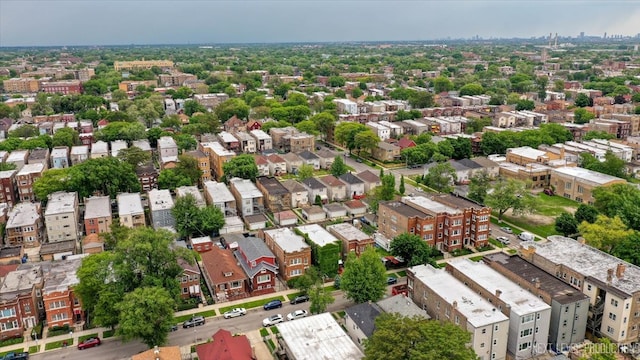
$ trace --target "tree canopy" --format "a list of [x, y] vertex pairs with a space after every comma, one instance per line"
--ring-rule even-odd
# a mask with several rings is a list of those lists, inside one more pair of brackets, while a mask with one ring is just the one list
[[255, 159], [252, 155], [248, 154], [243, 154], [233, 158], [229, 161], [223, 164], [223, 170], [226, 182], [235, 177], [245, 179], [249, 179], [254, 181], [258, 175], [258, 169], [256, 164]]
[[526, 214], [534, 210], [536, 206], [536, 198], [533, 197], [527, 188], [526, 183], [513, 179], [505, 180], [499, 180], [492, 188], [485, 198], [485, 204], [498, 212], [499, 216], [498, 217], [500, 221], [505, 212], [511, 209], [514, 215]]
[[391, 242], [390, 247], [390, 251], [392, 255], [400, 257], [404, 259], [408, 266], [412, 266], [424, 264], [430, 264], [435, 266], [435, 257], [441, 253], [438, 250], [430, 246], [417, 235], [407, 233], [403, 233], [395, 237]]
[[184, 238], [191, 236], [211, 236], [225, 225], [224, 213], [216, 206], [210, 205], [200, 208], [196, 205], [196, 200], [190, 193], [185, 196], [177, 198], [171, 211], [174, 217], [176, 229], [179, 235]]
[[386, 278], [386, 270], [377, 252], [372, 247], [368, 247], [358, 258], [352, 251], [348, 254], [343, 273], [340, 279], [340, 287], [345, 291], [347, 298], [357, 303], [380, 300], [383, 296], [387, 287]]

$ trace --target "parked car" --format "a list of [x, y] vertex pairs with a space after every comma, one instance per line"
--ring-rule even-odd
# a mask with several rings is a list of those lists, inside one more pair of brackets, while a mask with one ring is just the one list
[[281, 314], [277, 314], [275, 315], [274, 315], [264, 319], [262, 323], [264, 328], [265, 327], [272, 326], [279, 323], [282, 323], [284, 320], [283, 316]]
[[178, 326], [174, 324], [170, 326], [169, 329], [170, 332], [176, 331], [178, 330]]
[[389, 285], [396, 284], [398, 281], [399, 280], [395, 277], [387, 277], [387, 284]]
[[300, 303], [306, 302], [309, 301], [309, 296], [307, 295], [301, 295], [296, 297], [290, 301], [290, 304], [294, 305]]
[[361, 163], [363, 163], [363, 160], [360, 158], [356, 158], [356, 162]]
[[507, 237], [501, 236], [500, 236], [496, 238], [496, 240], [505, 245], [507, 245], [511, 242], [510, 241]]
[[293, 312], [292, 312], [287, 315], [287, 320], [291, 321], [297, 319], [306, 317], [308, 314], [309, 313], [305, 310], [297, 310]]
[[281, 300], [273, 300], [268, 302], [263, 306], [264, 310], [270, 310], [282, 307], [282, 304]]
[[500, 229], [505, 232], [511, 234], [513, 233], [512, 229], [509, 227], [504, 226], [506, 227], [501, 227]]
[[10, 353], [6, 353], [3, 357], [0, 357], [0, 360], [25, 360], [29, 359], [29, 353], [27, 352], [17, 352], [19, 353], [13, 352], [8, 352]]
[[192, 318], [188, 320], [183, 323], [183, 328], [187, 328], [192, 327], [203, 325], [205, 324], [205, 318], [202, 316], [193, 316]]
[[92, 337], [84, 340], [77, 345], [78, 350], [81, 350], [101, 345], [101, 340], [97, 337]]
[[233, 308], [233, 309], [224, 313], [223, 315], [225, 319], [237, 317], [241, 316], [246, 315], [247, 312], [245, 308]]
[[544, 189], [543, 193], [549, 196], [553, 196], [555, 195], [553, 190], [549, 188]]
[[518, 235], [518, 238], [523, 241], [534, 241], [535, 237], [532, 233], [527, 232], [523, 232]]

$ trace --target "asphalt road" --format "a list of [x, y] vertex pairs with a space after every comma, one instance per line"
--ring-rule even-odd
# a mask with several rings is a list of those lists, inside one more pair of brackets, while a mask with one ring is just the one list
[[[230, 319], [224, 319], [223, 317], [209, 318], [204, 325], [193, 328], [183, 329], [180, 325], [177, 331], [169, 333], [168, 346], [181, 346], [204, 342], [218, 330], [223, 328], [233, 333], [245, 333], [262, 327], [262, 320], [272, 315], [281, 314], [285, 317], [289, 313], [299, 309], [309, 310], [310, 302], [294, 305], [285, 302], [282, 308], [268, 311], [259, 308], [248, 310], [247, 315]], [[148, 349], [148, 347], [138, 341], [123, 343], [117, 339], [105, 339], [101, 346], [79, 351], [75, 345], [67, 348], [29, 356], [35, 360], [56, 360], [60, 359], [73, 360], [113, 360], [128, 359], [133, 355]], [[335, 297], [335, 302], [328, 307], [329, 313], [343, 310], [353, 303], [345, 298], [341, 292], [336, 292]]]

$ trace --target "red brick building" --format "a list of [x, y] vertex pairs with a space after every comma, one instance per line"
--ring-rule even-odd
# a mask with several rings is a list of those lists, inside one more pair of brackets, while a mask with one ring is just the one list
[[276, 277], [278, 273], [278, 267], [275, 256], [269, 249], [263, 240], [255, 237], [249, 237], [247, 238], [238, 238], [236, 242], [238, 246], [234, 254], [240, 265], [249, 279], [249, 285], [252, 295], [258, 295], [270, 293], [275, 291]]
[[69, 80], [67, 81], [43, 82], [41, 84], [41, 91], [47, 93], [57, 93], [65, 95], [72, 94], [82, 94], [82, 83], [78, 80]]
[[250, 296], [248, 284], [249, 280], [243, 270], [238, 264], [232, 253], [228, 250], [224, 250], [214, 246], [210, 251], [201, 253], [201, 257], [203, 266], [203, 274], [205, 282], [216, 302], [237, 300]]
[[26, 266], [18, 271], [17, 265], [13, 265], [14, 270], [8, 273], [3, 277], [0, 289], [0, 340], [18, 337], [22, 336], [25, 330], [35, 327], [39, 322], [41, 317], [44, 313], [41, 295], [41, 291], [43, 283], [42, 269], [38, 266]]
[[48, 269], [43, 269], [44, 277], [44, 285], [42, 293], [44, 307], [46, 312], [47, 326], [50, 327], [69, 325], [72, 329], [75, 326], [81, 329], [84, 324], [85, 317], [80, 300], [73, 292], [73, 287], [78, 284], [78, 279], [76, 273], [81, 264], [81, 259], [58, 261], [50, 263]]
[[200, 287], [201, 273], [199, 268], [197, 264], [192, 265], [182, 259], [178, 259], [178, 263], [183, 270], [182, 274], [179, 279], [180, 283], [181, 291], [181, 297], [184, 299], [195, 298], [199, 298], [201, 295]]
[[7, 203], [10, 207], [18, 202], [18, 194], [16, 182], [16, 178], [17, 170], [9, 170], [5, 171], [0, 171], [0, 203]]

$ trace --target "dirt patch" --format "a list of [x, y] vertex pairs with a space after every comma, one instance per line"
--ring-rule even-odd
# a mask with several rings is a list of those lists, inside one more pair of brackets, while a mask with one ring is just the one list
[[527, 214], [523, 216], [514, 216], [512, 210], [509, 210], [504, 214], [510, 217], [518, 219], [536, 225], [547, 225], [551, 224], [555, 222], [555, 217], [543, 215], [535, 213]]

